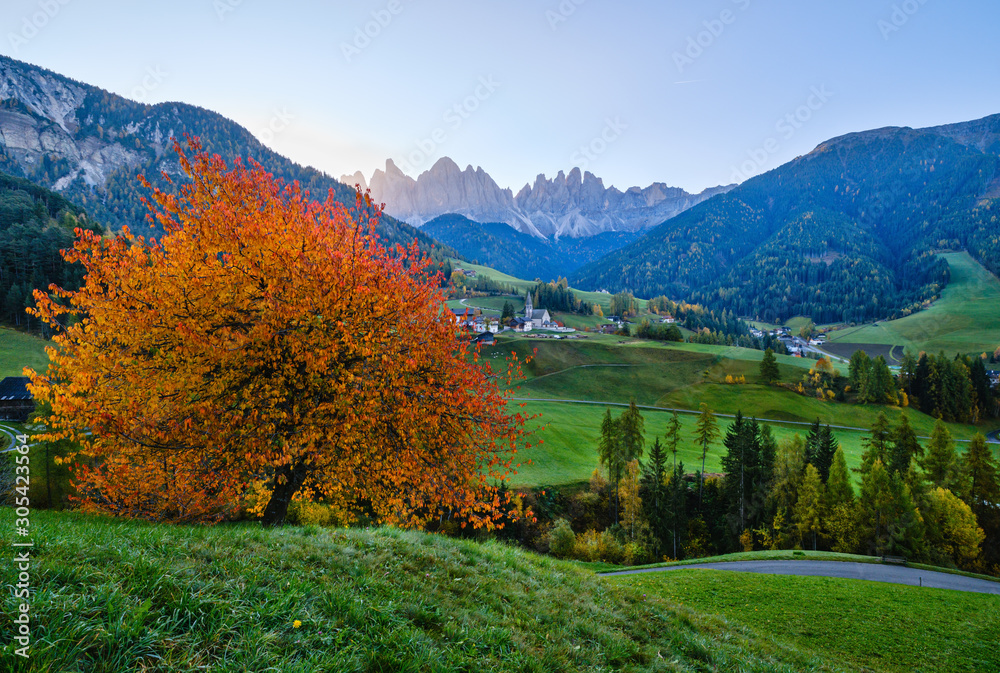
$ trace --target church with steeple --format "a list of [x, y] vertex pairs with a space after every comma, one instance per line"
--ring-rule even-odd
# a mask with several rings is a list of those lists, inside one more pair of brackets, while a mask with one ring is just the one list
[[530, 290], [526, 293], [525, 304], [525, 320], [531, 321], [533, 329], [541, 328], [543, 324], [547, 324], [551, 322], [551, 318], [547, 309], [533, 309], [532, 296]]

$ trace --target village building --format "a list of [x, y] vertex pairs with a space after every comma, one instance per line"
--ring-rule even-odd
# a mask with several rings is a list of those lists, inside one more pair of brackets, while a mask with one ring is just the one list
[[18, 422], [25, 422], [35, 410], [35, 404], [32, 394], [26, 389], [31, 380], [26, 377], [6, 377], [0, 383], [0, 420]]
[[555, 326], [547, 309], [534, 309], [532, 303], [532, 299], [530, 291], [526, 294], [525, 307], [525, 320], [531, 321], [533, 329], [538, 329], [550, 326]]

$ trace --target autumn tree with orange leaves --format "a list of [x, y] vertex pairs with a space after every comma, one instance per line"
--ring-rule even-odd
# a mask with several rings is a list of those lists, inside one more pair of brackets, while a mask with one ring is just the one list
[[525, 416], [508, 411], [505, 391], [520, 373], [515, 359], [500, 373], [473, 363], [477, 355], [459, 338], [430, 263], [415, 245], [387, 250], [371, 232], [381, 212], [364, 194], [351, 210], [332, 200], [315, 203], [295, 185], [282, 186], [253, 161], [230, 168], [191, 139], [192, 157], [174, 146], [189, 181], [175, 194], [152, 190], [151, 215], [165, 232], [161, 239], [145, 240], [126, 231], [112, 239], [81, 230], [66, 259], [86, 266], [85, 286], [76, 291], [53, 287], [48, 294], [36, 290], [34, 314], [56, 330], [47, 373], [28, 371], [34, 396], [51, 409], [42, 440], [70, 439], [81, 447], [75, 458], [76, 482], [88, 508], [122, 515], [174, 520], [219, 519], [255, 485], [265, 490], [264, 524], [281, 524], [294, 496], [364, 508], [382, 522], [414, 527], [449, 512], [476, 526], [492, 527], [502, 504], [495, 485], [512, 471], [514, 455], [524, 436]]

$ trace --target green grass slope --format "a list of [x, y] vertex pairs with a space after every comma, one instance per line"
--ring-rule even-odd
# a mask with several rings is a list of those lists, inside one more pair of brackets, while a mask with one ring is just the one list
[[915, 352], [924, 351], [935, 353], [943, 349], [947, 354], [993, 352], [1000, 344], [1000, 281], [966, 252], [942, 254], [950, 267], [951, 279], [939, 298], [929, 308], [901, 319], [834, 331], [829, 334], [829, 340], [836, 343], [883, 344], [907, 347]]
[[[18, 604], [5, 590], [0, 613], [3, 671], [67, 671], [122, 673], [134, 671], [271, 671], [276, 672], [433, 671], [793, 671], [848, 670], [833, 661], [758, 637], [645, 591], [598, 577], [588, 570], [492, 542], [482, 544], [393, 529], [260, 528], [256, 525], [185, 527], [110, 520], [63, 513], [32, 512], [31, 619], [32, 646], [29, 659], [13, 657], [10, 636]], [[6, 531], [13, 527], [13, 512], [3, 507], [0, 522]], [[5, 535], [0, 551], [9, 560], [14, 553]]]
[[791, 577], [710, 570], [683, 570], [608, 578], [613, 583], [723, 617], [735, 628], [746, 628], [761, 636], [815, 655], [848, 664], [851, 669], [905, 673], [978, 673], [1000, 670], [1000, 596], [841, 579], [813, 577]]
[[48, 364], [48, 358], [44, 350], [48, 342], [38, 338], [7, 328], [0, 327], [0, 378], [11, 376], [22, 376], [23, 367], [30, 367], [38, 371], [46, 371]]
[[[617, 416], [623, 409], [610, 404], [626, 404], [634, 396], [639, 405], [696, 410], [703, 401], [717, 413], [735, 414], [738, 410], [749, 416], [780, 421], [771, 426], [778, 440], [798, 434], [805, 436], [807, 425], [818, 418], [825, 424], [868, 429], [882, 411], [895, 423], [904, 412], [919, 436], [929, 436], [935, 420], [915, 410], [823, 401], [759, 383], [759, 351], [693, 344], [668, 344], [589, 335], [584, 341], [559, 341], [504, 337], [497, 346], [484, 352], [496, 360], [514, 350], [521, 358], [534, 357], [524, 368], [526, 378], [514, 396], [528, 400], [522, 411], [541, 416], [532, 423], [541, 428], [531, 441], [543, 440], [518, 456], [523, 462], [511, 484], [521, 487], [569, 484], [586, 481], [598, 463], [597, 450], [602, 417], [608, 407]], [[700, 467], [700, 451], [694, 440], [695, 415], [681, 415], [682, 439], [678, 457], [690, 471]], [[860, 464], [866, 431], [835, 430], [851, 467]], [[643, 410], [647, 442], [665, 434], [670, 412]], [[778, 356], [783, 380], [796, 383], [814, 361]], [[983, 428], [958, 424], [948, 424], [955, 439], [967, 440]], [[710, 451], [705, 467], [708, 472], [719, 472], [723, 448], [717, 443]], [[722, 383], [727, 375], [746, 376], [747, 385], [729, 385]], [[606, 404], [569, 404], [545, 400], [581, 400]], [[723, 431], [731, 419], [720, 418]]]

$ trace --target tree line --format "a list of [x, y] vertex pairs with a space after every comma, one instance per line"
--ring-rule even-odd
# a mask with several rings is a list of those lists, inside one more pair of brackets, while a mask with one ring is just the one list
[[[983, 435], [975, 435], [961, 455], [944, 421], [937, 420], [930, 440], [922, 445], [905, 414], [894, 425], [881, 413], [865, 439], [861, 463], [851, 475], [844, 451], [831, 428], [816, 421], [804, 435], [776, 442], [769, 426], [739, 413], [722, 435], [714, 414], [703, 404], [693, 435], [685, 439], [675, 412], [662, 439], [657, 436], [645, 452], [642, 416], [633, 404], [616, 419], [608, 411], [602, 424], [599, 454], [604, 473], [594, 472], [589, 489], [557, 507], [539, 506], [540, 514], [551, 513], [555, 521], [546, 539], [553, 554], [598, 560], [629, 562], [690, 558], [739, 551], [800, 548], [877, 555], [896, 555], [919, 561], [1000, 575], [1000, 468]], [[703, 464], [692, 475], [676, 457], [685, 441], [697, 447]], [[705, 474], [704, 461], [721, 437], [723, 474]]]
[[62, 286], [80, 285], [84, 271], [83, 266], [66, 263], [59, 251], [73, 246], [73, 230], [78, 227], [100, 232], [100, 227], [88, 220], [81, 210], [59, 195], [21, 178], [0, 174], [0, 323], [35, 331], [44, 331], [43, 324], [25, 312], [26, 307], [34, 305], [33, 292], [36, 288], [45, 289], [52, 283]]

